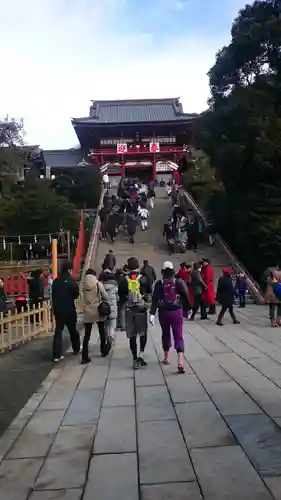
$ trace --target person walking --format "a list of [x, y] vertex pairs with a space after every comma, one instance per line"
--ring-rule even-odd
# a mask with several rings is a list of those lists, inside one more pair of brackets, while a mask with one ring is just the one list
[[119, 330], [124, 331], [126, 330], [125, 309], [127, 296], [122, 293], [122, 284], [125, 279], [126, 283], [126, 278], [125, 278], [126, 274], [125, 270], [121, 268], [116, 270], [116, 274], [115, 276], [118, 287], [118, 297], [117, 310], [118, 308], [117, 315], [117, 329], [121, 329]]
[[[42, 273], [42, 269], [36, 269], [30, 273], [30, 276], [28, 281], [29, 295], [29, 304], [31, 311], [33, 308], [38, 309], [40, 304], [44, 301], [44, 289], [43, 282], [41, 277]], [[39, 319], [39, 315], [37, 313], [36, 315], [36, 321], [40, 320]], [[31, 317], [32, 322], [33, 321], [33, 317]]]
[[152, 184], [151, 183], [148, 188], [148, 195], [147, 193], [149, 205], [152, 210], [154, 208], [155, 192], [154, 188]]
[[143, 265], [140, 271], [142, 275], [147, 277], [150, 281], [151, 285], [151, 288], [153, 284], [156, 280], [156, 274], [154, 269], [149, 263], [147, 259], [143, 260]]
[[105, 256], [102, 266], [103, 269], [107, 269], [111, 271], [113, 271], [116, 265], [116, 258], [112, 249], [111, 251], [111, 248]]
[[223, 274], [219, 279], [217, 289], [217, 300], [221, 305], [221, 310], [218, 316], [216, 325], [223, 326], [222, 320], [227, 310], [228, 310], [231, 317], [233, 321], [233, 324], [237, 324], [241, 323], [236, 319], [233, 308], [234, 304], [234, 298], [236, 294], [235, 290], [233, 286], [232, 277], [232, 269], [224, 269]]
[[75, 301], [79, 296], [79, 287], [77, 282], [72, 277], [70, 273], [72, 266], [70, 261], [64, 261], [61, 266], [61, 269], [58, 278], [55, 279], [52, 286], [52, 306], [55, 319], [55, 331], [53, 341], [53, 359], [55, 363], [63, 359], [62, 350], [62, 337], [64, 326], [68, 329], [73, 350], [73, 354], [77, 355], [80, 351], [80, 336], [76, 328], [77, 316]]
[[246, 306], [246, 295], [248, 291], [248, 282], [246, 277], [244, 273], [243, 274], [242, 272], [237, 274], [236, 281], [235, 289], [239, 299], [239, 307], [241, 308], [245, 308]]
[[183, 301], [183, 314], [185, 318], [189, 318], [191, 314], [190, 312], [194, 303], [190, 295], [190, 266], [187, 265], [186, 262], [182, 262], [181, 264], [180, 262], [180, 268], [177, 274], [176, 273], [176, 278], [177, 278], [181, 279], [184, 283], [187, 289], [188, 295], [188, 301], [186, 300]]
[[96, 272], [92, 269], [87, 269], [83, 286], [83, 304], [84, 322], [85, 332], [83, 342], [82, 355], [81, 364], [88, 364], [91, 360], [89, 356], [89, 344], [93, 324], [97, 323], [100, 340], [100, 351], [102, 356], [105, 357], [109, 354], [111, 347], [111, 339], [107, 337], [104, 325], [107, 316], [101, 316], [100, 312], [100, 305], [103, 301], [107, 302], [108, 298], [108, 295], [101, 282], [99, 282], [96, 276]]
[[130, 242], [133, 244], [135, 243], [134, 239], [137, 227], [137, 223], [136, 216], [133, 214], [135, 213], [131, 213], [127, 215], [127, 229], [129, 237]]
[[148, 209], [143, 206], [141, 208], [140, 206], [139, 213], [141, 221], [141, 227], [142, 231], [143, 231], [147, 230], [148, 226], [148, 221], [149, 213]]
[[116, 213], [109, 213], [106, 224], [106, 231], [110, 238], [112, 244], [113, 244], [117, 235], [118, 219], [118, 214]]
[[107, 213], [104, 206], [102, 206], [99, 212], [100, 224], [100, 232], [101, 240], [106, 240], [106, 229], [107, 217]]
[[281, 283], [281, 272], [279, 267], [271, 267], [273, 268], [268, 268], [265, 272], [263, 277], [266, 284], [266, 288], [264, 298], [269, 307], [269, 315], [271, 326], [274, 327], [281, 326], [281, 301], [278, 297], [274, 292], [274, 285], [276, 288], [276, 283]]
[[158, 309], [159, 320], [162, 332], [162, 345], [164, 353], [164, 357], [163, 364], [170, 364], [169, 356], [171, 345], [171, 329], [174, 340], [174, 347], [177, 352], [178, 358], [178, 373], [185, 373], [184, 366], [184, 350], [183, 327], [183, 305], [184, 301], [188, 300], [188, 292], [183, 280], [175, 278], [174, 268], [172, 262], [167, 261], [163, 263], [162, 274], [162, 279], [156, 282], [152, 298], [152, 303], [150, 313], [150, 322], [153, 326], [156, 312]]
[[208, 315], [212, 315], [216, 314], [216, 296], [214, 286], [214, 270], [210, 263], [209, 259], [203, 257], [202, 262], [202, 276], [203, 280], [207, 287], [207, 291], [203, 294], [203, 298], [209, 307]]
[[118, 287], [115, 275], [111, 269], [105, 269], [100, 276], [100, 280], [107, 294], [107, 300], [110, 310], [110, 312], [105, 321], [104, 324], [107, 338], [111, 339], [114, 337], [117, 325], [118, 305], [117, 307], [118, 299]]
[[[126, 325], [126, 333], [129, 340], [130, 349], [133, 357], [133, 369], [137, 369], [148, 365], [144, 359], [144, 353], [147, 341], [147, 331], [148, 323], [147, 312], [149, 296], [151, 295], [152, 291], [151, 284], [147, 277], [140, 274], [138, 258], [134, 257], [130, 257], [127, 262], [128, 274], [119, 285], [119, 294], [126, 298], [126, 309], [125, 313]], [[140, 337], [140, 354], [138, 355], [137, 337]]]
[[194, 299], [194, 303], [190, 320], [193, 321], [198, 310], [200, 307], [201, 316], [201, 320], [207, 319], [206, 303], [203, 297], [204, 292], [207, 290], [207, 286], [201, 276], [202, 266], [201, 262], [196, 262], [198, 263], [194, 263], [192, 271], [190, 276], [191, 282], [191, 288]]
[[168, 246], [169, 254], [170, 256], [173, 252], [175, 248], [175, 239], [176, 233], [175, 228], [173, 224], [173, 222], [171, 218], [169, 218], [167, 222], [167, 223], [164, 224], [163, 229], [163, 237], [166, 237], [167, 244]]

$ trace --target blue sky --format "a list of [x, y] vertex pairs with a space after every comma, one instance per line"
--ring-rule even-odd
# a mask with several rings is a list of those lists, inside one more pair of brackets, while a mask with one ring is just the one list
[[1, 93], [0, 98], [0, 114], [24, 118], [27, 142], [40, 145], [44, 148], [64, 148], [76, 146], [77, 141], [70, 122], [70, 117], [87, 116], [91, 99], [181, 97], [186, 112], [199, 112], [205, 109], [209, 93], [207, 73], [214, 61], [216, 52], [229, 41], [231, 25], [240, 8], [244, 7], [246, 0], [0, 0], [1, 23], [0, 40]]

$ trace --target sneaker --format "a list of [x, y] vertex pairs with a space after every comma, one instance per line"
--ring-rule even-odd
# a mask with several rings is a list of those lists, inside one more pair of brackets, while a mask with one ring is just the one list
[[140, 367], [141, 366], [139, 362], [139, 359], [135, 360], [133, 362], [133, 370], [138, 370]]
[[168, 366], [170, 363], [169, 359], [164, 359], [162, 363], [163, 365]]
[[63, 360], [64, 358], [64, 356], [60, 356], [59, 358], [54, 358], [53, 362], [54, 360], [54, 363], [57, 363]]
[[185, 372], [184, 366], [182, 365], [178, 365], [178, 373], [180, 374], [184, 374]]
[[240, 321], [236, 320], [232, 322], [234, 323], [232, 324], [240, 324]]
[[138, 360], [139, 364], [141, 367], [145, 367], [147, 366], [147, 362], [141, 357], [139, 357]]
[[91, 358], [87, 357], [89, 358], [86, 358], [81, 360], [81, 364], [83, 365], [87, 364], [91, 362]]

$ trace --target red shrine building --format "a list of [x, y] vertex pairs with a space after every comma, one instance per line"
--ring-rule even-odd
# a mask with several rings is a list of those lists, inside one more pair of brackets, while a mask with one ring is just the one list
[[44, 151], [44, 157], [49, 173], [56, 174], [57, 169], [64, 170], [76, 166], [84, 166], [89, 164], [98, 165], [102, 174], [108, 173], [111, 187], [117, 186], [122, 177], [138, 179], [145, 182], [165, 180], [171, 177], [172, 172], [177, 169], [180, 160], [193, 145], [193, 131], [194, 121], [197, 115], [184, 113], [182, 105], [178, 98], [167, 98], [165, 99], [148, 99], [126, 100], [92, 101], [88, 117], [73, 118], [72, 123], [80, 144], [80, 149], [53, 151]]

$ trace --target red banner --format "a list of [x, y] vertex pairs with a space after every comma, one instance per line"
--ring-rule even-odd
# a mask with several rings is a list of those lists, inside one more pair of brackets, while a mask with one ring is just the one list
[[81, 213], [80, 226], [78, 240], [74, 259], [73, 264], [73, 270], [72, 274], [75, 279], [77, 279], [80, 273], [80, 269], [83, 256], [84, 256], [85, 246], [85, 238], [84, 223], [84, 219], [83, 212]]

